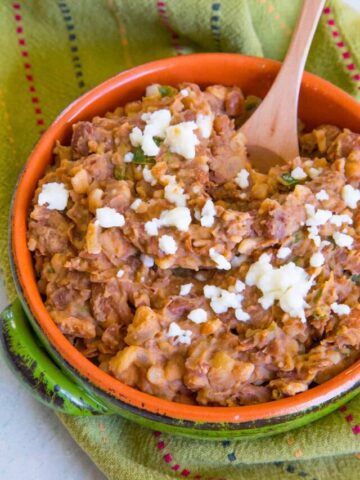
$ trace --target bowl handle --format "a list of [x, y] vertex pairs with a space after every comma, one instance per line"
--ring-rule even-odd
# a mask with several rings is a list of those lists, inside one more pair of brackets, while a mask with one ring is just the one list
[[0, 314], [1, 338], [8, 362], [10, 367], [25, 385], [30, 388], [33, 395], [43, 403], [62, 413], [85, 416], [114, 413], [105, 403], [83, 389], [72, 380], [53, 362], [39, 342], [31, 329], [19, 300], [17, 298], [14, 303], [10, 305]]

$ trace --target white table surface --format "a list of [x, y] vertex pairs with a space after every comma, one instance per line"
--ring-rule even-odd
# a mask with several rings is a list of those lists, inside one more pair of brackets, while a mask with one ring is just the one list
[[[106, 478], [72, 439], [53, 412], [33, 399], [31, 395], [14, 377], [2, 360], [0, 366], [0, 480], [102, 480]], [[0, 311], [6, 306], [7, 302], [0, 276]], [[360, 0], [345, 0], [351, 5], [360, 10]]]
[[[0, 480], [104, 480], [106, 476], [102, 474], [70, 436], [59, 420], [52, 411], [35, 400], [13, 375], [3, 360], [3, 356], [0, 356]], [[7, 304], [2, 282], [0, 277], [0, 312]]]

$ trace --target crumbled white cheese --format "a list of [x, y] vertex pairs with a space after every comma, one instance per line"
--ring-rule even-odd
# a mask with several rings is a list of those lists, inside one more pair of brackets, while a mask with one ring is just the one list
[[319, 252], [317, 252], [313, 254], [310, 259], [310, 265], [315, 268], [322, 266], [324, 263], [325, 259], [323, 254]]
[[240, 308], [243, 297], [241, 294], [234, 293], [216, 286], [212, 285], [205, 285], [203, 289], [204, 295], [206, 299], [211, 299], [210, 305], [213, 310], [216, 314], [221, 314], [227, 312], [229, 308]]
[[168, 145], [169, 149], [172, 153], [176, 153], [188, 159], [194, 159], [196, 151], [195, 148], [199, 143], [198, 139], [194, 132], [198, 127], [196, 123], [192, 121], [182, 122], [176, 125], [170, 126], [166, 129], [166, 133], [165, 144]]
[[172, 236], [168, 235], [162, 235], [159, 239], [159, 248], [167, 255], [172, 255], [176, 253], [178, 247], [176, 242]]
[[211, 134], [212, 130], [213, 120], [214, 119], [213, 115], [205, 115], [201, 113], [198, 113], [196, 117], [196, 123], [200, 131], [203, 138], [209, 138]]
[[64, 210], [67, 205], [69, 195], [68, 191], [63, 183], [53, 182], [42, 185], [42, 189], [38, 197], [38, 204], [41, 206], [47, 204], [47, 208], [50, 210]]
[[214, 223], [216, 212], [215, 206], [212, 200], [208, 199], [205, 204], [201, 211], [201, 213], [200, 222], [203, 227], [211, 227]]
[[160, 85], [158, 84], [153, 84], [146, 87], [145, 95], [146, 97], [153, 96], [158, 96], [160, 95], [159, 88]]
[[291, 249], [288, 247], [281, 247], [278, 251], [276, 256], [280, 259], [284, 259], [290, 255], [291, 253]]
[[351, 311], [350, 307], [348, 305], [344, 304], [339, 304], [335, 302], [336, 303], [332, 303], [330, 307], [332, 311], [338, 315], [346, 315], [350, 313]]
[[235, 183], [242, 189], [247, 189], [245, 188], [249, 187], [249, 183], [248, 176], [249, 178], [249, 173], [246, 169], [242, 169], [237, 175], [235, 179]]
[[183, 344], [191, 344], [192, 331], [190, 330], [185, 330], [180, 327], [177, 323], [173, 322], [172, 322], [169, 327], [167, 334], [167, 337], [177, 337], [177, 338], [174, 342], [174, 346], [178, 343]]
[[192, 289], [193, 285], [192, 283], [188, 283], [181, 286], [179, 295], [181, 296], [185, 296], [189, 294]]
[[208, 314], [207, 314], [206, 310], [205, 310], [201, 308], [198, 308], [193, 310], [188, 314], [187, 318], [197, 324], [200, 324], [206, 322]]
[[135, 147], [140, 146], [142, 142], [143, 136], [141, 129], [138, 127], [134, 127], [131, 132], [130, 131], [129, 137], [131, 144]]
[[145, 254], [141, 254], [140, 258], [144, 266], [151, 268], [153, 265], [154, 267], [154, 259], [152, 257]]
[[348, 184], [343, 187], [342, 192], [342, 198], [347, 206], [352, 209], [355, 209], [357, 206], [357, 204], [360, 199], [360, 190], [355, 188]]
[[153, 176], [151, 170], [146, 166], [145, 166], [142, 172], [143, 174], [143, 178], [146, 182], [151, 184], [153, 186], [157, 183], [156, 179]]
[[122, 278], [124, 274], [125, 273], [123, 269], [119, 269], [116, 275], [118, 278]]
[[144, 136], [156, 136], [160, 138], [164, 139], [166, 135], [166, 130], [169, 126], [171, 119], [171, 114], [169, 110], [165, 109], [161, 109], [150, 113], [149, 112], [145, 113], [140, 118], [147, 123], [144, 130]]
[[310, 175], [311, 179], [315, 179], [317, 177], [322, 173], [323, 169], [321, 168], [316, 168], [312, 167], [310, 168], [309, 169], [309, 177]]
[[144, 226], [146, 233], [150, 236], [158, 236], [158, 229], [163, 226], [168, 227], [175, 227], [180, 231], [187, 232], [191, 222], [191, 217], [190, 210], [186, 207], [177, 207], [171, 210], [164, 210], [161, 214], [159, 219], [155, 218], [151, 220], [146, 222]]
[[236, 292], [240, 293], [241, 292], [246, 288], [246, 286], [241, 280], [237, 279], [235, 283], [235, 285], [234, 287]]
[[162, 181], [167, 181], [167, 184], [164, 189], [164, 196], [169, 202], [174, 204], [179, 207], [186, 207], [186, 202], [189, 196], [184, 193], [184, 189], [176, 183], [176, 177], [169, 175], [163, 175], [161, 178]]
[[330, 222], [330, 223], [335, 225], [338, 227], [340, 227], [343, 223], [347, 224], [351, 224], [353, 223], [352, 219], [349, 215], [345, 214], [341, 215], [335, 215], [335, 214], [331, 217]]
[[229, 270], [231, 269], [231, 265], [229, 261], [222, 255], [215, 250], [215, 248], [210, 248], [209, 251], [209, 255], [212, 260], [216, 263], [218, 269]]
[[322, 248], [326, 248], [324, 247], [331, 245], [331, 242], [326, 240], [322, 241], [321, 242], [320, 247]]
[[322, 188], [315, 196], [315, 198], [320, 201], [328, 200], [329, 198], [329, 196], [327, 192], [323, 189]]
[[139, 127], [134, 127], [129, 136], [130, 141], [133, 146], [141, 146], [145, 155], [150, 156], [156, 156], [160, 150], [159, 146], [155, 143], [154, 138], [156, 136], [160, 138], [165, 138], [165, 132], [171, 121], [171, 115], [169, 110], [165, 109], [161, 109], [150, 113], [151, 112], [144, 113], [140, 118], [147, 123], [142, 133]]
[[179, 93], [184, 97], [187, 97], [189, 95], [189, 91], [186, 89], [181, 89]]
[[314, 206], [311, 204], [305, 204], [305, 209], [307, 216], [306, 225], [311, 227], [314, 226], [320, 226], [325, 224], [331, 218], [333, 214], [330, 210], [326, 210], [320, 209], [316, 210]]
[[151, 220], [146, 222], [144, 226], [146, 233], [150, 236], [156, 236], [158, 235], [159, 221], [157, 218]]
[[139, 207], [141, 205], [142, 201], [140, 198], [136, 198], [138, 199], [135, 199], [133, 203], [130, 206], [130, 208], [136, 211]]
[[306, 296], [312, 285], [312, 281], [305, 270], [297, 266], [292, 261], [278, 268], [274, 268], [270, 262], [272, 257], [267, 254], [262, 254], [257, 262], [251, 266], [246, 276], [245, 283], [250, 286], [255, 286], [262, 292], [263, 296], [259, 300], [259, 302], [265, 310], [273, 305], [276, 299], [283, 311], [294, 317], [299, 317], [304, 322], [306, 321], [304, 309], [308, 306], [305, 301]]
[[188, 231], [189, 227], [191, 223], [191, 215], [190, 210], [186, 207], [177, 207], [171, 210], [166, 210], [161, 213], [159, 221], [161, 226], [165, 226], [174, 227], [180, 231], [184, 232]]
[[250, 320], [250, 315], [241, 308], [237, 308], [235, 311], [235, 316], [238, 321], [242, 321], [246, 322], [246, 321]]
[[127, 152], [124, 156], [123, 158], [125, 163], [129, 163], [133, 161], [134, 156], [133, 152]]
[[142, 139], [141, 146], [141, 147], [143, 151], [146, 156], [155, 156], [159, 154], [160, 148], [154, 140], [152, 135], [146, 135], [144, 134]]
[[245, 255], [238, 255], [233, 257], [230, 263], [232, 268], [236, 268], [238, 267], [247, 260], [247, 256]]
[[305, 172], [300, 166], [296, 167], [291, 171], [291, 175], [294, 179], [298, 180], [302, 180], [306, 178], [307, 178], [307, 174]]
[[200, 185], [193, 185], [192, 188], [192, 192], [196, 194], [200, 193], [201, 192], [201, 188]]
[[310, 227], [308, 227], [308, 238], [313, 240], [316, 246], [319, 247], [321, 242], [321, 236], [320, 238], [318, 227], [314, 226]]
[[96, 209], [96, 219], [99, 225], [104, 228], [121, 227], [125, 225], [125, 219], [123, 215], [119, 213], [114, 209], [109, 207], [104, 207]]
[[[221, 288], [213, 285], [205, 285], [203, 289], [204, 294], [205, 298], [210, 299], [210, 305], [213, 311], [217, 314], [221, 314], [227, 312], [229, 308], [233, 308], [235, 312], [236, 319], [246, 321], [251, 317], [247, 313], [242, 310], [242, 305], [243, 295], [239, 292], [235, 293]], [[238, 288], [242, 291], [245, 286], [243, 283], [239, 281], [242, 285], [238, 284]]]
[[336, 244], [341, 247], [350, 248], [353, 243], [353, 237], [351, 237], [351, 236], [341, 232], [336, 232], [333, 234], [333, 238]]

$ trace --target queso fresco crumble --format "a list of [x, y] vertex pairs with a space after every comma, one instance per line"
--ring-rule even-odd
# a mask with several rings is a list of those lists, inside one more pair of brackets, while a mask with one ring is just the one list
[[202, 90], [196, 85], [184, 83], [178, 86], [150, 85], [141, 100], [131, 102], [101, 117], [75, 123], [70, 146], [55, 145], [54, 161], [38, 184], [28, 222], [28, 245], [33, 254], [39, 288], [51, 317], [73, 345], [98, 366], [121, 381], [147, 393], [178, 402], [206, 405], [241, 405], [263, 402], [297, 394], [329, 379], [359, 358], [360, 334], [359, 294], [360, 290], [360, 135], [325, 124], [299, 136], [301, 156], [262, 175], [251, 168], [246, 156], [246, 140], [238, 129], [260, 102], [255, 96], [245, 97], [239, 88], [214, 85]]

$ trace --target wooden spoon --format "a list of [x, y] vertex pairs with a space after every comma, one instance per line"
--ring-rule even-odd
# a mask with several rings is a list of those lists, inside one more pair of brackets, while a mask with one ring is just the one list
[[301, 81], [308, 52], [321, 14], [326, 0], [304, 0], [301, 12], [286, 56], [282, 66], [271, 88], [263, 101], [251, 117], [240, 129], [246, 137], [249, 160], [256, 170], [267, 173], [270, 168], [281, 163], [290, 161], [299, 155], [297, 120], [298, 108], [298, 99]]

